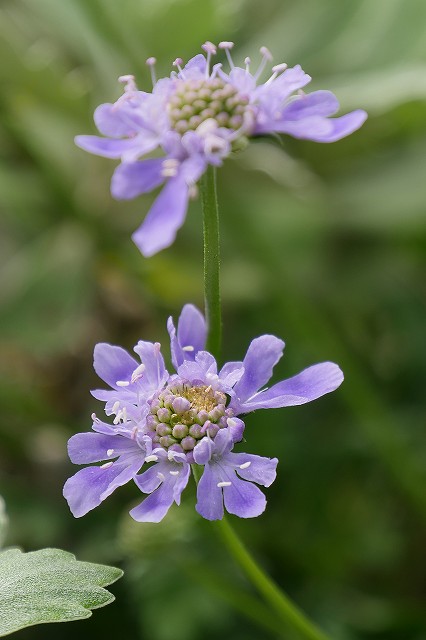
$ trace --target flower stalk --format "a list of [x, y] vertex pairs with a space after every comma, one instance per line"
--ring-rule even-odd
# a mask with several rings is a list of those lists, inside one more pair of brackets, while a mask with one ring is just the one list
[[207, 350], [217, 358], [220, 354], [222, 329], [221, 314], [220, 283], [220, 251], [219, 218], [216, 188], [216, 172], [215, 167], [209, 166], [202, 178], [200, 186], [203, 217], [204, 259], [204, 283], [205, 313], [208, 329]]

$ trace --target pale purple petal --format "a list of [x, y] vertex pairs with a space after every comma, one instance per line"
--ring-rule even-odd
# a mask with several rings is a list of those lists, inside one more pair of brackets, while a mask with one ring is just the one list
[[239, 93], [240, 93], [244, 96], [249, 96], [255, 91], [256, 87], [256, 81], [252, 74], [247, 72], [245, 69], [239, 67], [235, 67], [227, 74], [220, 70], [218, 75], [226, 82], [229, 82], [238, 89]]
[[109, 137], [118, 138], [126, 136], [133, 136], [139, 128], [141, 124], [137, 116], [137, 111], [128, 102], [119, 102], [114, 104], [108, 103], [102, 104], [95, 109], [94, 116], [94, 120], [97, 127], [101, 134]]
[[203, 54], [198, 54], [191, 58], [183, 68], [183, 74], [179, 73], [179, 76], [184, 79], [202, 79], [205, 77], [206, 67], [206, 60]]
[[200, 440], [196, 445], [193, 451], [194, 460], [196, 464], [202, 465], [206, 465], [211, 458], [214, 451], [214, 445], [213, 441], [209, 438], [205, 437]]
[[137, 521], [150, 522], [159, 522], [164, 518], [173, 502], [180, 504], [181, 494], [188, 482], [190, 471], [190, 466], [185, 462], [182, 464], [167, 460], [158, 462], [146, 472], [140, 476], [135, 478], [135, 482], [142, 491], [151, 493], [151, 495], [135, 508], [130, 511], [130, 515]]
[[217, 486], [219, 479], [209, 464], [204, 467], [204, 471], [202, 476], [198, 483], [197, 490], [197, 499], [196, 510], [201, 516], [208, 520], [215, 520], [222, 519], [224, 514], [222, 490], [221, 488]]
[[217, 378], [217, 366], [216, 361], [212, 355], [205, 351], [196, 352], [195, 361], [185, 360], [178, 368], [178, 373], [181, 378], [191, 381], [201, 381], [207, 384], [214, 383]]
[[127, 151], [134, 149], [138, 142], [134, 139], [120, 139], [102, 138], [98, 136], [90, 135], [80, 135], [75, 137], [75, 144], [82, 149], [91, 153], [101, 156], [114, 159], [119, 158]]
[[297, 120], [312, 116], [321, 116], [326, 117], [335, 114], [339, 109], [339, 103], [336, 97], [332, 92], [325, 90], [319, 90], [311, 93], [296, 96], [283, 108], [281, 120]]
[[232, 462], [238, 474], [242, 479], [268, 487], [273, 483], [276, 478], [276, 469], [278, 462], [277, 458], [270, 459], [265, 457], [243, 453], [230, 453], [227, 459]]
[[245, 431], [245, 426], [244, 422], [240, 419], [234, 416], [234, 417], [228, 419], [227, 422], [228, 428], [230, 431], [233, 443], [236, 443], [241, 441], [243, 437], [244, 429]]
[[145, 368], [139, 382], [146, 394], [149, 395], [162, 388], [168, 377], [168, 373], [165, 368], [164, 360], [161, 351], [161, 345], [158, 343], [153, 343], [145, 341], [139, 341], [134, 350], [139, 356]]
[[164, 158], [155, 158], [146, 160], [120, 164], [116, 169], [112, 177], [111, 186], [111, 193], [115, 199], [131, 199], [136, 197], [141, 194], [149, 192], [159, 186], [164, 182], [164, 177], [162, 173]]
[[272, 375], [273, 368], [282, 356], [284, 345], [283, 341], [271, 335], [265, 335], [253, 340], [250, 345], [243, 361], [244, 372], [241, 378], [234, 387], [234, 391], [239, 402], [243, 402], [253, 395], [263, 386], [267, 383]]
[[266, 507], [266, 499], [263, 493], [256, 485], [239, 479], [234, 475], [231, 485], [223, 487], [223, 495], [225, 507], [228, 512], [242, 518], [247, 518], [256, 517], [262, 514]]
[[244, 367], [241, 361], [235, 362], [229, 362], [224, 365], [218, 374], [221, 381], [225, 386], [231, 388], [240, 380], [244, 373]]
[[164, 518], [174, 501], [173, 488], [170, 483], [162, 483], [157, 489], [146, 498], [145, 498], [141, 504], [134, 508], [129, 513], [133, 519], [139, 522], [149, 522], [158, 523]]
[[357, 110], [343, 116], [336, 118], [323, 118], [319, 116], [313, 116], [303, 120], [285, 121], [278, 122], [274, 128], [275, 132], [286, 133], [300, 139], [306, 139], [318, 142], [328, 143], [334, 142], [352, 133], [356, 130], [360, 128], [367, 118], [366, 112], [362, 110]]
[[179, 318], [177, 332], [174, 326], [172, 317], [170, 317], [167, 324], [168, 331], [170, 336], [171, 346], [172, 362], [176, 369], [186, 360], [194, 360], [196, 353], [205, 348], [207, 333], [206, 323], [204, 317], [201, 313], [194, 305], [186, 304], [183, 308]]
[[246, 413], [257, 409], [266, 408], [275, 408], [289, 406], [300, 405], [314, 400], [337, 389], [343, 381], [343, 374], [339, 367], [335, 364], [330, 362], [325, 362], [311, 366], [295, 376], [287, 380], [280, 382], [268, 389], [257, 394], [245, 402], [241, 403], [239, 406], [240, 411]]
[[123, 454], [144, 454], [136, 442], [126, 438], [115, 435], [106, 435], [99, 433], [86, 432], [73, 435], [68, 442], [68, 454], [71, 461], [76, 464], [83, 464], [102, 461], [116, 458]]
[[76, 517], [81, 517], [96, 507], [118, 487], [125, 484], [134, 477], [139, 470], [143, 463], [143, 457], [137, 457], [130, 465], [128, 460], [124, 462], [119, 460], [113, 463], [101, 466], [93, 466], [82, 469], [73, 476], [67, 480], [64, 486], [63, 494], [69, 505], [72, 514]]
[[95, 346], [94, 353], [94, 368], [98, 376], [113, 388], [118, 389], [117, 381], [129, 381], [133, 372], [138, 365], [137, 361], [128, 354], [123, 348], [105, 343], [99, 343]]
[[172, 244], [176, 236], [177, 231], [183, 225], [187, 210], [189, 195], [189, 190], [185, 181], [180, 177], [176, 177], [169, 180], [155, 201], [143, 223], [132, 236], [133, 240], [145, 257], [149, 257]]

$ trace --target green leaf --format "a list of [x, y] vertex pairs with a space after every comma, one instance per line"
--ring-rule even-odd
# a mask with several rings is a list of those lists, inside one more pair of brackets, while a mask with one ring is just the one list
[[124, 574], [121, 570], [113, 567], [77, 561], [72, 554], [59, 549], [47, 549], [26, 553], [16, 549], [8, 549], [0, 553], [0, 637], [28, 626], [50, 622], [63, 622], [91, 617], [91, 610], [108, 604], [114, 600], [114, 596], [102, 587], [111, 584]]

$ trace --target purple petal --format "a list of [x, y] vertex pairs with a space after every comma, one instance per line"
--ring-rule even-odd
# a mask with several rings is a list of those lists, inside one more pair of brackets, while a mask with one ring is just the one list
[[283, 341], [271, 335], [264, 335], [252, 341], [243, 362], [244, 372], [241, 378], [234, 387], [234, 391], [239, 402], [243, 402], [258, 391], [261, 387], [267, 383], [271, 377], [273, 368], [282, 356], [284, 345]]
[[241, 480], [234, 476], [231, 485], [223, 487], [223, 495], [226, 510], [230, 513], [243, 518], [257, 517], [263, 513], [266, 507], [266, 498], [260, 489], [252, 483]]
[[244, 373], [244, 367], [242, 362], [229, 362], [225, 364], [218, 374], [220, 379], [224, 386], [231, 388], [240, 380]]
[[221, 488], [217, 486], [219, 480], [210, 465], [206, 465], [202, 476], [197, 487], [197, 498], [196, 511], [203, 517], [208, 520], [215, 520], [222, 519], [224, 514], [222, 490]]
[[145, 498], [141, 504], [134, 508], [129, 513], [133, 519], [139, 522], [151, 522], [158, 523], [165, 517], [174, 500], [173, 489], [170, 483], [162, 483], [157, 489], [146, 498]]
[[274, 128], [274, 130], [281, 133], [285, 133], [297, 138], [311, 140], [317, 142], [329, 143], [334, 142], [352, 133], [356, 130], [360, 128], [367, 118], [366, 112], [362, 110], [357, 110], [338, 118], [325, 118], [318, 116], [312, 116], [303, 120], [287, 121], [278, 122]]
[[91, 135], [80, 135], [75, 137], [75, 144], [82, 149], [91, 153], [101, 156], [114, 159], [119, 158], [128, 151], [135, 148], [137, 144], [136, 139], [117, 139], [103, 138]]
[[164, 360], [161, 351], [161, 345], [158, 343], [153, 343], [140, 340], [133, 350], [139, 355], [142, 363], [145, 367], [140, 380], [140, 384], [143, 388], [144, 392], [149, 395], [162, 388], [168, 378], [168, 374], [165, 368]]
[[129, 381], [133, 372], [138, 365], [135, 359], [130, 356], [123, 348], [105, 343], [100, 343], [95, 346], [94, 353], [94, 368], [98, 376], [113, 388], [118, 389], [117, 381]]
[[67, 480], [64, 486], [63, 494], [69, 505], [72, 514], [76, 517], [80, 517], [96, 507], [119, 486], [123, 485], [133, 478], [139, 470], [143, 463], [143, 457], [139, 457], [130, 464], [128, 460], [125, 462], [119, 460], [109, 465], [87, 467], [79, 471], [73, 476]]
[[164, 182], [164, 178], [162, 174], [163, 158], [157, 158], [142, 161], [130, 162], [120, 164], [116, 169], [112, 177], [111, 186], [111, 193], [114, 198], [126, 200], [134, 198], [142, 194], [153, 190]]
[[189, 478], [190, 467], [187, 463], [183, 464], [178, 464], [168, 461], [157, 463], [146, 472], [134, 480], [142, 491], [147, 492], [151, 492], [151, 495], [135, 508], [130, 511], [130, 515], [137, 521], [150, 522], [159, 522], [164, 518], [173, 502], [180, 504], [181, 493], [186, 486]]
[[183, 74], [178, 74], [185, 79], [196, 78], [204, 78], [206, 69], [206, 60], [203, 54], [198, 54], [190, 59], [184, 67], [183, 70]]
[[115, 435], [106, 435], [99, 433], [79, 433], [72, 436], [68, 442], [68, 453], [71, 461], [76, 464], [84, 464], [116, 458], [123, 454], [138, 454], [143, 455], [141, 449], [135, 441]]
[[[276, 469], [278, 462], [277, 458], [270, 459], [265, 457], [250, 454], [240, 453], [236, 454], [232, 452], [227, 458], [234, 465], [239, 476], [245, 480], [259, 484], [268, 487], [273, 483], [276, 478]], [[250, 463], [247, 467], [247, 463]]]
[[118, 104], [105, 103], [97, 107], [94, 113], [94, 120], [97, 127], [101, 134], [113, 138], [120, 138], [126, 136], [134, 135], [135, 131], [135, 122], [130, 121], [131, 109], [125, 108], [124, 103]]
[[311, 366], [295, 376], [287, 380], [280, 382], [268, 389], [259, 393], [246, 402], [241, 403], [239, 410], [245, 413], [258, 409], [265, 408], [275, 408], [289, 406], [300, 405], [314, 400], [324, 395], [333, 391], [340, 386], [343, 380], [343, 374], [339, 367], [335, 364], [330, 362], [325, 362]]
[[339, 109], [339, 102], [332, 92], [324, 90], [320, 90], [307, 94], [305, 94], [294, 97], [284, 108], [280, 120], [296, 120], [312, 116], [330, 116], [336, 113]]
[[239, 93], [245, 96], [249, 96], [253, 93], [256, 88], [256, 81], [254, 77], [244, 69], [239, 67], [234, 67], [228, 75], [219, 70], [219, 76], [223, 78], [225, 81], [230, 83], [238, 89]]
[[207, 333], [206, 323], [204, 317], [201, 313], [194, 305], [186, 304], [183, 308], [179, 318], [177, 332], [174, 326], [172, 318], [170, 317], [167, 324], [171, 342], [172, 362], [176, 369], [182, 364], [184, 360], [194, 360], [196, 353], [205, 348]]
[[172, 244], [176, 236], [177, 230], [183, 225], [187, 210], [189, 195], [189, 190], [185, 181], [180, 177], [176, 177], [169, 180], [155, 201], [143, 223], [132, 236], [133, 240], [145, 257], [149, 257]]
[[196, 464], [205, 465], [209, 462], [211, 458], [214, 451], [214, 445], [213, 441], [209, 438], [205, 437], [198, 442], [194, 448], [193, 451], [194, 460]]
[[236, 417], [228, 418], [227, 424], [230, 431], [233, 443], [236, 443], [241, 441], [243, 437], [244, 429], [245, 431], [245, 426], [244, 422], [240, 419]]
[[178, 368], [178, 373], [181, 378], [186, 379], [192, 382], [195, 381], [202, 381], [207, 384], [210, 384], [217, 374], [217, 366], [216, 361], [212, 355], [205, 351], [196, 352], [195, 361], [185, 360]]

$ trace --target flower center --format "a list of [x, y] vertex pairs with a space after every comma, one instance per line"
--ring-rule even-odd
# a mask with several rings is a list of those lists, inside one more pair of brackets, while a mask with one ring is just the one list
[[168, 110], [172, 128], [181, 134], [191, 130], [196, 130], [201, 123], [209, 119], [214, 119], [220, 127], [224, 127], [233, 130], [237, 130], [243, 125], [245, 112], [249, 101], [246, 97], [240, 95], [235, 87], [219, 78], [182, 80], [178, 82], [177, 88], [168, 105]]
[[214, 391], [211, 386], [194, 386], [185, 382], [177, 382], [157, 393], [150, 402], [150, 414], [147, 419], [147, 423], [152, 440], [166, 449], [171, 448], [176, 451], [186, 452], [192, 450], [200, 439], [207, 435], [213, 439], [221, 428], [227, 427], [227, 419], [233, 416], [232, 410], [226, 409], [226, 395], [219, 391]]

